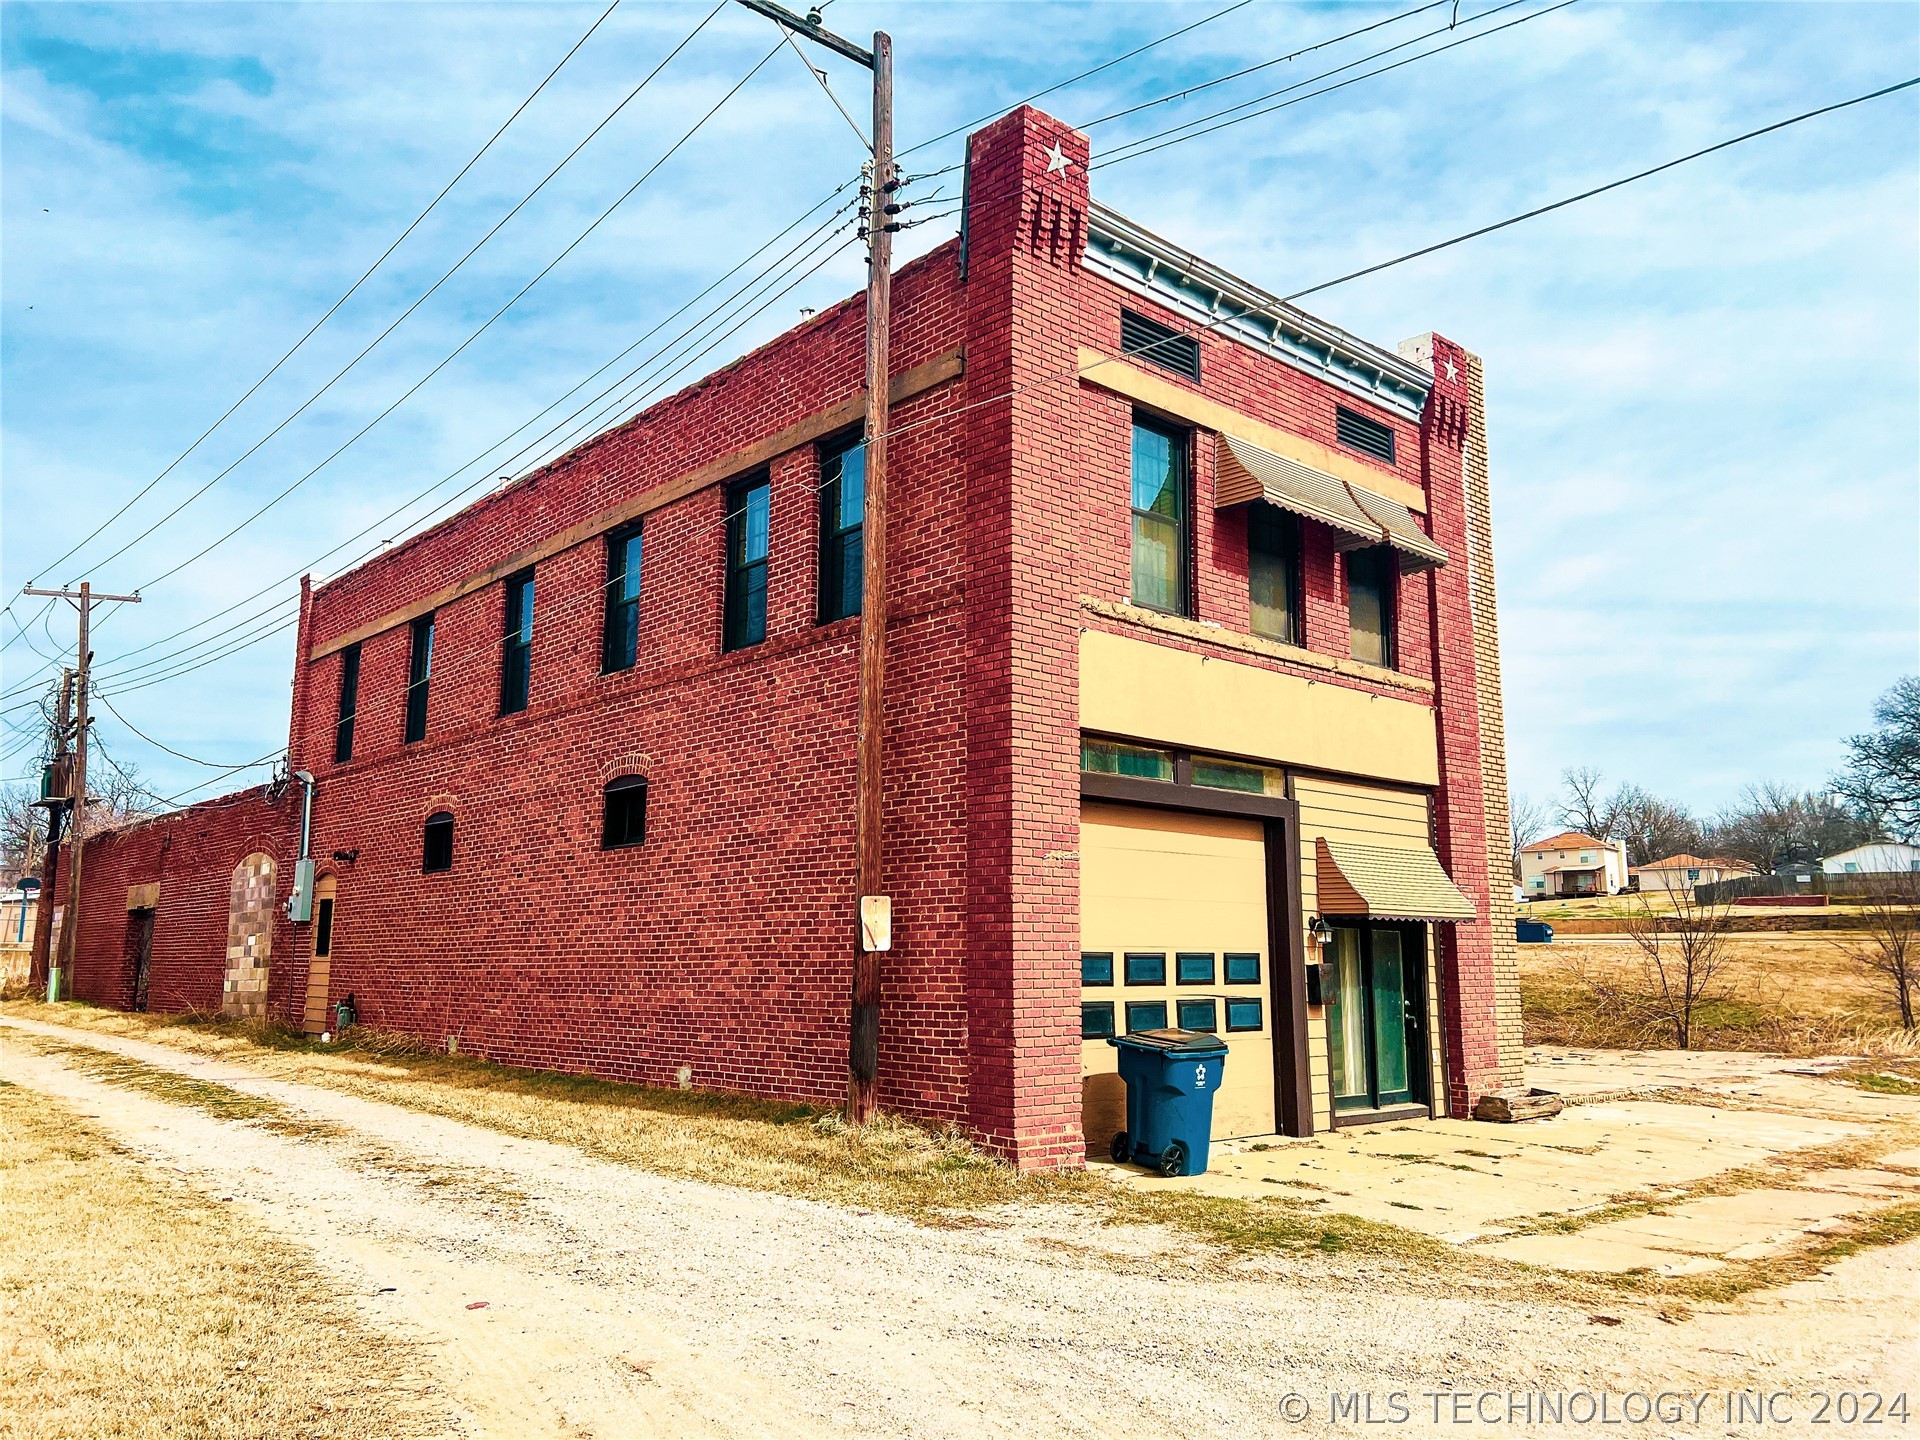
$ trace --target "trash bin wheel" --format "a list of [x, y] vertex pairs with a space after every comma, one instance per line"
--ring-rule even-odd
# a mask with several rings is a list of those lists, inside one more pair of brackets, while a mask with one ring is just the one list
[[1116, 1133], [1111, 1140], [1109, 1151], [1111, 1159], [1117, 1164], [1128, 1164], [1132, 1157], [1132, 1143], [1128, 1132], [1122, 1131]]
[[1188, 1160], [1188, 1149], [1182, 1142], [1175, 1140], [1170, 1143], [1157, 1159], [1158, 1173], [1164, 1177], [1173, 1177], [1183, 1173]]

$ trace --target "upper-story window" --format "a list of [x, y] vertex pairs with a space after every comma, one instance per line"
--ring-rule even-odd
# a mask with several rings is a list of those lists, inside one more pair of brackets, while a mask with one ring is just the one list
[[450, 812], [441, 811], [429, 816], [423, 827], [422, 873], [436, 873], [451, 870], [453, 862], [454, 818]]
[[640, 523], [611, 532], [606, 539], [607, 556], [603, 634], [602, 673], [611, 673], [630, 668], [636, 664], [642, 570], [643, 532]]
[[1286, 644], [1303, 644], [1300, 611], [1300, 532], [1296, 515], [1267, 503], [1255, 503], [1248, 509], [1248, 543], [1251, 629], [1254, 633]]
[[335, 763], [347, 763], [352, 757], [362, 650], [359, 642], [343, 648], [340, 654], [340, 679], [334, 752]]
[[1190, 504], [1190, 437], [1187, 432], [1173, 429], [1136, 415], [1133, 421], [1131, 471], [1132, 542], [1131, 555], [1131, 597], [1135, 604], [1172, 614], [1188, 613], [1188, 543]]
[[1388, 668], [1396, 666], [1395, 617], [1398, 565], [1394, 551], [1386, 545], [1348, 551], [1345, 555], [1352, 659]]
[[724, 648], [731, 651], [763, 642], [766, 632], [766, 601], [769, 536], [770, 485], [764, 474], [731, 487], [727, 493], [727, 553], [724, 613]]
[[863, 439], [855, 438], [824, 450], [821, 456], [819, 569], [819, 623], [824, 624], [861, 612], [864, 576], [863, 557], [863, 523], [865, 484], [865, 447]]
[[435, 615], [430, 614], [414, 619], [411, 625], [411, 645], [403, 743], [413, 743], [424, 739], [427, 727], [428, 699], [435, 625]]
[[529, 701], [531, 647], [533, 628], [535, 584], [534, 571], [528, 569], [508, 578], [505, 584], [505, 600], [500, 709], [502, 716], [526, 710]]

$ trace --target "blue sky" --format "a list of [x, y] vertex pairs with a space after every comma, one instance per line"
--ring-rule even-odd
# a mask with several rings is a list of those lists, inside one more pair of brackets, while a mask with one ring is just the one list
[[[406, 533], [463, 486], [525, 468], [496, 443], [847, 178], [860, 161], [853, 137], [791, 54], [778, 54], [685, 147], [464, 354], [252, 526], [172, 576], [151, 584], [313, 468], [429, 371], [588, 225], [773, 44], [767, 24], [731, 5], [528, 206], [323, 398], [164, 526], [111, 556], [269, 432], [442, 274], [713, 7], [625, 0], [540, 98], [353, 299], [211, 439], [67, 564], [42, 570], [169, 464], [345, 290], [575, 42], [604, 5], [5, 5], [0, 278], [0, 581], [150, 587], [98, 630], [103, 745], [169, 795], [208, 777], [132, 729], [203, 760], [247, 761], [285, 742], [290, 631], [173, 678], [149, 662], [198, 639], [217, 649], [273, 621], [255, 590], [303, 568], [332, 574], [371, 544]], [[1920, 103], [1909, 92], [1770, 136], [1604, 198], [1313, 297], [1308, 308], [1384, 346], [1435, 329], [1483, 354], [1488, 368], [1511, 755], [1516, 788], [1545, 796], [1563, 767], [1588, 764], [1711, 812], [1753, 779], [1818, 786], [1881, 689], [1920, 660]], [[1094, 174], [1096, 194], [1142, 223], [1284, 294], [1798, 112], [1920, 74], [1920, 8], [1901, 4], [1578, 4], [1382, 76]], [[827, 19], [842, 32], [895, 34], [902, 145], [962, 125], [1226, 4], [895, 4], [835, 0]], [[1412, 6], [1260, 2], [1038, 102], [1075, 124], [1276, 57]], [[1124, 142], [1320, 72], [1445, 23], [1447, 7], [1092, 130], [1096, 162]], [[72, 616], [21, 602], [0, 626], [5, 705], [32, 691], [72, 638]], [[847, 250], [685, 373], [688, 380], [861, 284], [858, 256]], [[906, 158], [920, 172], [958, 159], [957, 137]], [[836, 60], [835, 89], [860, 114], [861, 76]], [[952, 233], [946, 218], [905, 235], [908, 256]], [[388, 522], [387, 511], [456, 471], [457, 478]], [[1462, 36], [1496, 0], [1462, 0]], [[1545, 8], [1528, 0], [1477, 29]], [[369, 525], [372, 536], [313, 562]]]

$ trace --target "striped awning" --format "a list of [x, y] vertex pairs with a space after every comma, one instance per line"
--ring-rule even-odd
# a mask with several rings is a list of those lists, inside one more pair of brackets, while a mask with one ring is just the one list
[[1377, 846], [1320, 838], [1316, 840], [1318, 909], [1324, 915], [1359, 915], [1387, 919], [1459, 921], [1476, 919], [1474, 904], [1447, 876], [1436, 854], [1429, 847], [1408, 848]]
[[1421, 531], [1407, 506], [1295, 460], [1274, 453], [1245, 440], [1222, 433], [1217, 438], [1215, 491], [1217, 509], [1262, 500], [1333, 529], [1336, 549], [1353, 549], [1385, 543], [1400, 551], [1408, 568], [1419, 569], [1446, 564], [1446, 552]]

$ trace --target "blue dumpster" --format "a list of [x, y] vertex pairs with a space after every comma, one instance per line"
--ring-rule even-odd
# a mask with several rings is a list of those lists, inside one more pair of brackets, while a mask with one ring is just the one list
[[1221, 1083], [1228, 1046], [1214, 1034], [1177, 1029], [1159, 1029], [1108, 1038], [1119, 1051], [1118, 1070], [1127, 1087], [1127, 1130], [1114, 1136], [1109, 1152], [1116, 1163], [1138, 1163], [1169, 1177], [1202, 1173], [1207, 1169], [1213, 1099]]
[[1517, 943], [1552, 943], [1554, 933], [1551, 925], [1543, 920], [1524, 919], [1515, 919]]

